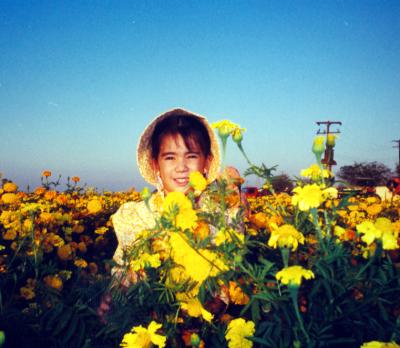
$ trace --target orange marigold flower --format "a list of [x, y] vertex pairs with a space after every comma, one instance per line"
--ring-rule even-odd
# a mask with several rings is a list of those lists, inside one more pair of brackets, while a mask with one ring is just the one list
[[42, 195], [45, 191], [46, 193], [46, 188], [42, 187], [39, 187], [35, 189], [34, 193], [37, 195]]
[[206, 222], [202, 221], [199, 221], [197, 226], [194, 230], [193, 232], [195, 236], [199, 238], [200, 240], [204, 240], [205, 238], [209, 236], [210, 232], [209, 226]]
[[52, 175], [51, 171], [47, 170], [46, 170], [42, 172], [42, 176], [46, 177], [50, 177]]
[[64, 194], [61, 194], [57, 196], [55, 200], [57, 203], [61, 205], [65, 205], [68, 201], [68, 197]]
[[45, 191], [44, 198], [47, 200], [52, 200], [57, 196], [57, 192], [55, 191], [47, 191], [46, 193]]
[[72, 228], [72, 232], [80, 234], [84, 232], [85, 228], [83, 225], [81, 225], [77, 224], [79, 225], [74, 225]]
[[80, 181], [80, 177], [76, 176], [73, 176], [71, 179], [72, 181], [76, 183]]
[[18, 198], [18, 199], [22, 199], [27, 197], [28, 195], [24, 192], [17, 192], [16, 194]]
[[78, 249], [81, 253], [85, 253], [87, 252], [87, 248], [85, 243], [83, 242], [79, 242], [78, 245]]
[[98, 267], [96, 263], [92, 262], [90, 262], [89, 265], [89, 269], [91, 274], [97, 274], [98, 270]]
[[249, 298], [235, 282], [231, 281], [229, 281], [229, 292], [230, 298], [232, 301], [234, 303], [238, 305], [244, 305], [248, 303], [250, 299]]
[[29, 287], [21, 287], [20, 290], [20, 294], [24, 299], [29, 300], [33, 299], [35, 296], [35, 294], [34, 289], [33, 289]]
[[88, 267], [88, 264], [86, 260], [82, 259], [78, 259], [74, 261], [75, 266], [82, 268], [84, 268]]
[[253, 214], [249, 217], [250, 222], [256, 226], [258, 228], [266, 228], [268, 225], [268, 217], [265, 213], [261, 212], [257, 212], [259, 213]]
[[379, 214], [382, 210], [383, 209], [381, 205], [377, 203], [374, 203], [366, 208], [366, 211], [369, 215], [374, 216]]
[[60, 259], [64, 261], [71, 260], [73, 257], [73, 251], [71, 245], [67, 244], [66, 245], [60, 246], [57, 251], [57, 254]]
[[3, 239], [6, 240], [15, 240], [17, 235], [17, 232], [13, 229], [9, 229], [4, 233], [3, 231]]
[[50, 287], [57, 290], [61, 290], [63, 286], [63, 282], [61, 278], [57, 275], [48, 275], [44, 277], [43, 280], [46, 286]]

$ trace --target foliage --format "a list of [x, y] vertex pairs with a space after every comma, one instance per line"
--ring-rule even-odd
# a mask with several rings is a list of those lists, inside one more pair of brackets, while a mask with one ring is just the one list
[[286, 173], [282, 173], [280, 174], [272, 177], [271, 179], [271, 183], [275, 192], [278, 193], [284, 192], [289, 193], [293, 190], [294, 186], [293, 181]]
[[[156, 217], [156, 225], [138, 235], [133, 248], [127, 250], [125, 275], [135, 280], [127, 288], [119, 275], [110, 276], [111, 258], [115, 246], [110, 217], [123, 202], [141, 199], [139, 193], [98, 193], [91, 190], [56, 192], [51, 186], [39, 188], [31, 193], [18, 192], [17, 186], [6, 182], [0, 192], [0, 315], [7, 345], [17, 339], [13, 327], [26, 332], [33, 346], [66, 347], [116, 347], [124, 338], [134, 340], [149, 337], [162, 343], [165, 336], [168, 347], [252, 347], [358, 347], [366, 342], [376, 340], [387, 342], [400, 340], [399, 304], [400, 288], [399, 266], [400, 200], [382, 201], [375, 197], [337, 197], [337, 191], [326, 182], [325, 172], [317, 157], [317, 164], [302, 172], [307, 180], [298, 182], [291, 195], [273, 191], [271, 195], [250, 199], [248, 212], [240, 205], [238, 192], [228, 180], [222, 179], [210, 185], [199, 195], [194, 191], [187, 196], [175, 194], [164, 199], [161, 215]], [[271, 170], [251, 164], [252, 173], [262, 173], [267, 186], [271, 186]], [[146, 203], [155, 196], [142, 195]]]
[[353, 185], [362, 186], [371, 186], [384, 185], [391, 176], [391, 171], [388, 167], [381, 163], [374, 161], [376, 162], [356, 162], [352, 165], [342, 166], [337, 174], [338, 177], [348, 182]]

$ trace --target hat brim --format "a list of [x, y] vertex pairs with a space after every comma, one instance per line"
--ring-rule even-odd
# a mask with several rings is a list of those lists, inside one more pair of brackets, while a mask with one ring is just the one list
[[207, 179], [210, 182], [214, 181], [217, 177], [220, 170], [220, 152], [218, 140], [213, 130], [205, 117], [180, 108], [176, 108], [163, 113], [157, 117], [146, 127], [139, 140], [137, 150], [137, 162], [140, 173], [146, 181], [152, 185], [157, 186], [157, 176], [152, 164], [151, 145], [151, 139], [155, 128], [158, 123], [164, 119], [177, 114], [196, 118], [201, 121], [208, 131], [211, 143], [211, 156]]

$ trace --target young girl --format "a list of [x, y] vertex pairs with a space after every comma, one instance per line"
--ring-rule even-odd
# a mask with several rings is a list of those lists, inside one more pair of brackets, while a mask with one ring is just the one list
[[[123, 266], [125, 250], [134, 242], [136, 236], [139, 232], [153, 228], [160, 213], [162, 202], [166, 194], [176, 191], [187, 193], [190, 188], [189, 181], [190, 173], [197, 171], [203, 174], [211, 184], [218, 176], [220, 156], [218, 141], [213, 130], [205, 118], [182, 109], [174, 109], [160, 115], [146, 128], [139, 141], [137, 152], [137, 161], [140, 172], [145, 180], [156, 188], [156, 192], [152, 194], [147, 207], [145, 202], [128, 202], [122, 205], [118, 211], [112, 216], [112, 220], [118, 241], [118, 245], [113, 258], [117, 265]], [[230, 177], [239, 177], [238, 171], [230, 169]], [[118, 272], [124, 268], [119, 266], [113, 268], [113, 273]]]

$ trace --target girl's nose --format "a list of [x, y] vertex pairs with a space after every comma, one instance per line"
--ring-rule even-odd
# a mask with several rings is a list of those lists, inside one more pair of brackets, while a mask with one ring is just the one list
[[186, 159], [183, 158], [183, 159], [178, 160], [176, 167], [176, 171], [180, 172], [184, 172], [184, 171], [188, 170], [188, 165], [187, 167]]

